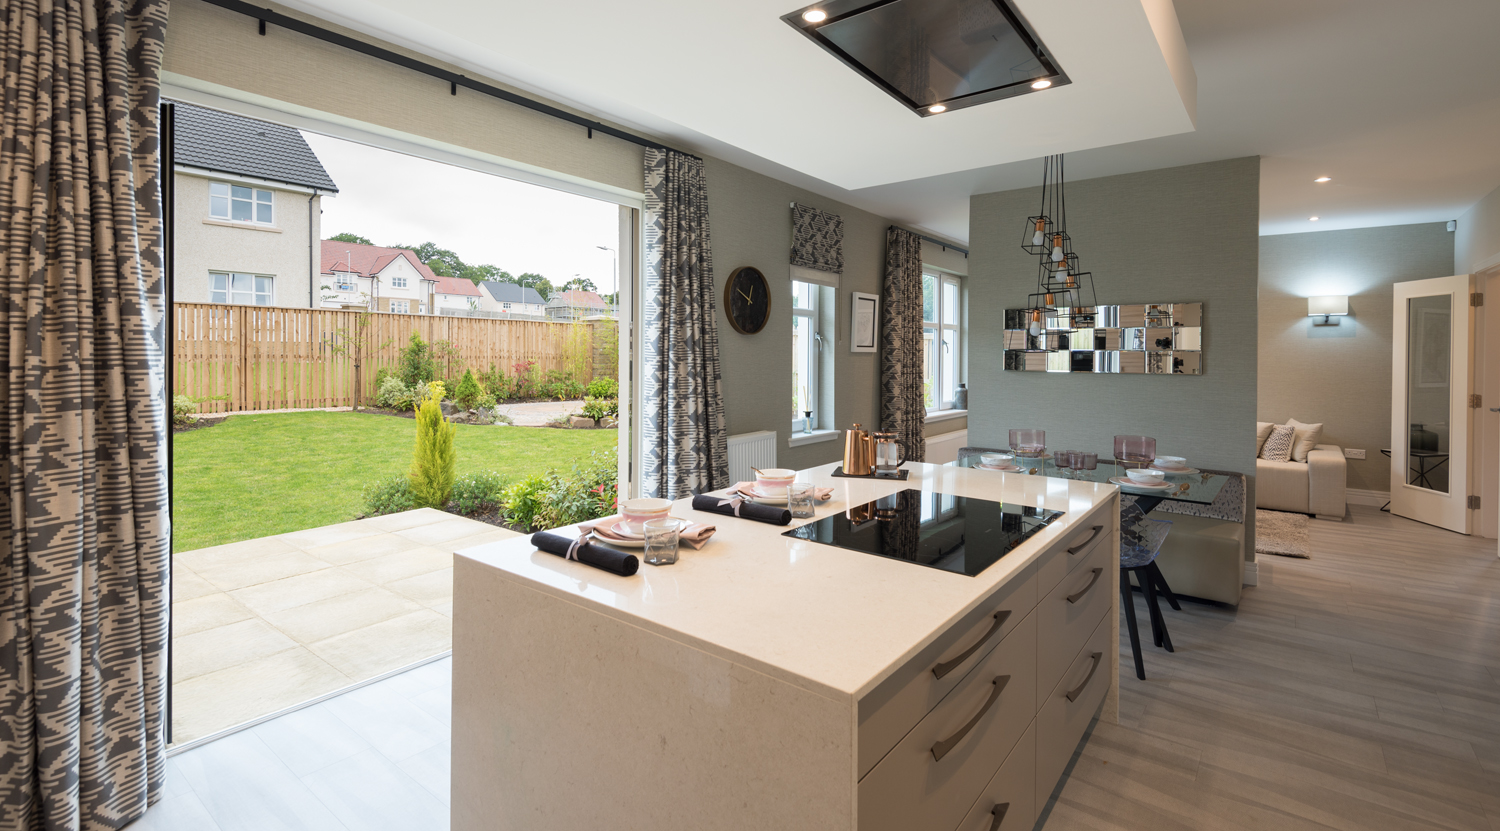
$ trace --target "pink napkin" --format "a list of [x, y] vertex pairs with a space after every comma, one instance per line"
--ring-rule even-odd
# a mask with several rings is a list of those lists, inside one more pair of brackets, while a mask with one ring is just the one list
[[[726, 495], [740, 494], [751, 498], [755, 497], [755, 482], [738, 482], [726, 491]], [[833, 487], [821, 488], [813, 488], [814, 499], [821, 502], [830, 500], [834, 491]]]
[[[613, 540], [618, 541], [628, 540], [639, 541], [640, 537], [620, 535], [613, 527], [624, 520], [623, 515], [615, 515], [581, 523], [577, 526], [581, 535], [596, 534], [605, 541]], [[697, 550], [702, 548], [716, 532], [716, 526], [698, 523], [687, 523], [679, 533], [679, 540]]]

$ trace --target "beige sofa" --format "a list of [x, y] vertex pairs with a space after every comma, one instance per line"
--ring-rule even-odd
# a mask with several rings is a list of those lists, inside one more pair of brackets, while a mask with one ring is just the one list
[[1258, 458], [1256, 462], [1255, 504], [1257, 508], [1314, 515], [1319, 519], [1342, 521], [1346, 513], [1346, 461], [1341, 448], [1332, 445], [1318, 444], [1308, 453], [1306, 462], [1275, 462]]

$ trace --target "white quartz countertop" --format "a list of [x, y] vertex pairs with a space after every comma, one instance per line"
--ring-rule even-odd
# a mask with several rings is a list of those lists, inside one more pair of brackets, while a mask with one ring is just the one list
[[[683, 545], [678, 563], [670, 566], [641, 565], [638, 574], [625, 578], [535, 549], [525, 537], [481, 545], [456, 554], [499, 570], [507, 578], [831, 697], [861, 697], [1012, 576], [1036, 560], [1052, 541], [1067, 535], [1088, 512], [1117, 493], [1112, 485], [908, 462], [910, 477], [904, 481], [834, 478], [832, 464], [801, 472], [798, 479], [834, 489], [833, 499], [816, 507], [818, 519], [908, 488], [1064, 511], [1064, 515], [975, 577], [783, 536], [784, 531], [813, 520], [795, 519], [786, 527], [691, 510], [691, 498], [676, 502], [673, 516], [717, 526], [718, 532], [701, 551]], [[459, 625], [467, 609], [454, 610]], [[555, 533], [576, 536], [570, 526]]]

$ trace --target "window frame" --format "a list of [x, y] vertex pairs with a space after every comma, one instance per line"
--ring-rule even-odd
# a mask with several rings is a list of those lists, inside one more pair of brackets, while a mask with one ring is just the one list
[[[797, 385], [796, 377], [799, 370], [795, 348], [793, 352], [793, 374], [794, 378], [793, 397], [794, 409], [792, 421], [792, 435], [802, 434], [819, 429], [819, 422], [823, 415], [819, 404], [822, 400], [822, 356], [826, 338], [822, 331], [822, 314], [823, 292], [826, 287], [816, 283], [791, 280], [793, 326], [794, 334], [799, 317], [809, 322], [809, 331], [812, 336], [812, 352], [809, 357], [808, 378], [804, 379], [808, 399], [814, 403], [812, 425], [807, 425], [807, 420], [796, 407]], [[796, 300], [799, 285], [809, 287], [810, 306], [806, 308], [798, 307]]]
[[[953, 395], [963, 375], [963, 357], [964, 341], [963, 322], [964, 318], [963, 277], [932, 269], [923, 269], [923, 279], [931, 277], [936, 281], [934, 292], [934, 320], [930, 322], [923, 319], [922, 324], [924, 342], [932, 332], [934, 349], [939, 351], [933, 357], [933, 382], [936, 388], [933, 406], [925, 406], [927, 415], [954, 410]], [[944, 361], [940, 350], [945, 346], [944, 335], [947, 331], [953, 333], [954, 354], [952, 362], [954, 378], [949, 384], [944, 383]], [[952, 317], [955, 323], [947, 323], [945, 292], [946, 286], [953, 286], [956, 299]]]
[[[388, 310], [390, 313], [411, 314], [410, 305], [411, 301], [408, 299], [393, 299], [388, 300]], [[399, 303], [402, 307], [399, 311], [395, 307]]]
[[[218, 271], [209, 271], [209, 302], [224, 305], [242, 305], [264, 307], [275, 306], [275, 276], [242, 272]], [[235, 277], [247, 277], [251, 283], [248, 291], [234, 288]], [[236, 302], [236, 295], [248, 296], [250, 302]], [[223, 278], [223, 288], [218, 288], [218, 278]], [[266, 302], [259, 302], [263, 295]], [[222, 300], [215, 297], [222, 294]], [[267, 290], [262, 291], [263, 284]]]
[[[248, 185], [219, 180], [209, 180], [209, 217], [216, 220], [267, 227], [275, 227], [275, 191], [268, 189], [258, 188]], [[249, 219], [233, 219], [235, 202], [248, 203], [250, 208]], [[234, 193], [235, 188], [242, 188], [251, 192], [248, 199], [236, 197]], [[267, 207], [269, 219], [262, 221], [257, 218], [261, 206]], [[215, 201], [222, 199], [226, 213], [220, 214], [215, 212]], [[225, 191], [221, 194], [214, 193], [217, 187], [222, 187]]]
[[392, 286], [393, 288], [402, 289], [407, 289], [409, 286], [408, 278], [405, 276], [399, 276], [393, 275], [391, 278]]

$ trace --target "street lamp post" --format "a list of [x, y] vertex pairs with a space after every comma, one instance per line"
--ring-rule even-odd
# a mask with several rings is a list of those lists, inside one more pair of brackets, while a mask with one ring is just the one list
[[618, 306], [618, 292], [619, 288], [618, 271], [618, 254], [615, 248], [597, 244], [597, 248], [611, 252], [612, 256], [612, 278], [615, 280], [616, 290], [612, 293], [615, 297], [615, 302], [611, 305]]

